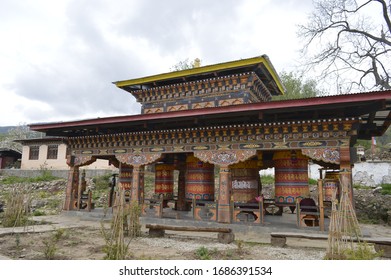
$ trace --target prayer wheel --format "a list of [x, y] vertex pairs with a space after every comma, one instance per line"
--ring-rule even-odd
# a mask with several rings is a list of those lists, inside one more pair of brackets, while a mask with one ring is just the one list
[[214, 165], [209, 163], [202, 162], [197, 158], [192, 155], [188, 155], [186, 161], [187, 166], [185, 194], [186, 200], [192, 200], [195, 196], [195, 199], [200, 200], [214, 201], [214, 184], [215, 180], [214, 175]]
[[156, 164], [155, 169], [155, 194], [162, 195], [164, 200], [171, 199], [173, 198], [174, 180], [174, 166], [169, 164]]
[[125, 197], [130, 197], [131, 195], [131, 191], [133, 175], [133, 167], [129, 165], [123, 164], [121, 164], [119, 170], [119, 187], [125, 190]]
[[120, 187], [126, 190], [130, 190], [132, 185], [132, 183], [133, 167], [129, 165], [121, 164], [119, 170], [119, 179]]
[[324, 201], [332, 201], [333, 194], [336, 190], [336, 197], [338, 200], [339, 196], [339, 172], [333, 172], [327, 171], [326, 174], [323, 186], [324, 188]]
[[275, 169], [275, 201], [277, 205], [285, 206], [294, 206], [298, 198], [302, 199], [309, 196], [308, 175], [308, 158], [302, 155], [301, 151], [291, 150], [293, 151], [281, 151], [275, 152], [273, 158]]
[[248, 161], [235, 164], [230, 167], [231, 171], [233, 199], [236, 202], [247, 202], [253, 200], [259, 196], [259, 184], [258, 160], [248, 160]]

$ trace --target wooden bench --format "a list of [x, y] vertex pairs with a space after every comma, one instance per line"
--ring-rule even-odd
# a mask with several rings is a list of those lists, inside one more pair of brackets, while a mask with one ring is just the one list
[[[271, 235], [271, 245], [281, 247], [285, 246], [287, 238], [300, 238], [314, 240], [328, 240], [328, 234], [309, 233], [289, 232], [273, 232], [269, 235]], [[365, 237], [358, 239], [362, 242], [365, 242], [373, 244], [376, 252], [381, 252], [383, 253], [382, 257], [391, 258], [391, 238], [381, 237], [383, 238], [375, 237]], [[357, 239], [353, 239], [352, 242], [357, 242]]]
[[175, 226], [171, 225], [153, 224], [146, 224], [146, 228], [150, 229], [149, 230], [149, 236], [152, 237], [163, 237], [165, 233], [165, 230], [178, 231], [183, 231], [206, 232], [217, 232], [218, 234], [218, 241], [221, 243], [228, 244], [233, 242], [234, 240], [234, 233], [233, 235], [232, 229], [228, 228], [218, 227], [207, 227], [185, 226]]

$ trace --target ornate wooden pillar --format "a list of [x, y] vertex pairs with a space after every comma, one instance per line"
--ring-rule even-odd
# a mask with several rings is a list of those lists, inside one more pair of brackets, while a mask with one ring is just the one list
[[221, 223], [231, 223], [232, 211], [230, 204], [232, 189], [231, 174], [229, 166], [237, 163], [245, 161], [250, 158], [257, 154], [257, 150], [219, 150], [215, 151], [206, 151], [194, 152], [194, 156], [202, 160], [219, 166], [220, 167], [219, 178], [218, 212], [217, 221]]
[[178, 177], [178, 198], [176, 208], [179, 211], [187, 211], [188, 209], [186, 199], [186, 164], [184, 163], [180, 163], [179, 165], [178, 163], [178, 168], [179, 172]]
[[63, 209], [64, 210], [68, 211], [73, 210], [73, 195], [78, 193], [79, 177], [79, 166], [70, 166], [70, 169], [68, 173], [68, 178], [66, 190], [66, 195], [64, 204]]
[[352, 166], [350, 156], [350, 147], [340, 147], [340, 171], [341, 169], [340, 176], [340, 182], [341, 182], [348, 185], [349, 196], [351, 200], [353, 207], [354, 205], [353, 193], [352, 170]]
[[135, 202], [136, 200], [138, 203], [142, 203], [144, 188], [144, 166], [135, 165], [134, 167], [133, 165], [133, 173], [131, 191], [131, 201]]
[[146, 153], [142, 154], [138, 153], [127, 153], [126, 154], [122, 154], [114, 156], [119, 162], [124, 163], [128, 165], [133, 166], [132, 178], [131, 193], [131, 200], [136, 201], [143, 204], [144, 194], [144, 166], [148, 164], [152, 163], [161, 157], [161, 153]]
[[229, 167], [227, 166], [220, 166], [219, 179], [219, 183], [218, 206], [218, 214], [217, 221], [220, 223], [231, 223], [231, 218], [232, 214], [231, 213], [230, 200], [232, 191], [231, 172]]

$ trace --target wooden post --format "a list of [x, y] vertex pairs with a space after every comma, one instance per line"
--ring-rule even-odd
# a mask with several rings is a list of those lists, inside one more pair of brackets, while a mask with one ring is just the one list
[[133, 168], [132, 184], [131, 189], [131, 200], [133, 201], [137, 201], [137, 203], [140, 203], [140, 197], [141, 191], [139, 190], [143, 189], [143, 176], [142, 172], [143, 170], [143, 166], [135, 165]]
[[319, 221], [320, 231], [324, 231], [325, 230], [324, 221], [324, 207], [323, 202], [324, 198], [323, 193], [323, 181], [324, 180], [320, 179], [318, 181], [318, 200], [320, 216]]
[[68, 174], [68, 178], [66, 190], [66, 196], [63, 208], [63, 210], [69, 211], [73, 209], [73, 199], [72, 195], [76, 193], [77, 193], [78, 186], [79, 180], [79, 167], [77, 166], [71, 166], [69, 171]]
[[228, 166], [220, 166], [219, 185], [218, 208], [218, 217], [217, 221], [220, 223], [231, 223], [231, 216], [232, 216], [230, 204], [231, 192], [232, 185], [231, 182], [231, 175], [230, 170]]
[[184, 164], [179, 164], [178, 184], [178, 198], [176, 208], [176, 210], [181, 211], [187, 211], [188, 209], [185, 196], [186, 192], [185, 188], [186, 186], [186, 164], [182, 163]]

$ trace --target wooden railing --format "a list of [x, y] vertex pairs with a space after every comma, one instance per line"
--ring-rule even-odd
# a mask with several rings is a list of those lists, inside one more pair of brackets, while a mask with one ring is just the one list
[[232, 208], [232, 221], [235, 222], [246, 223], [263, 224], [264, 222], [264, 207], [262, 198], [259, 202], [255, 203], [253, 203], [231, 202]]
[[163, 197], [159, 197], [161, 198], [151, 198], [149, 199], [145, 198], [143, 203], [142, 206], [142, 215], [145, 216], [151, 216], [159, 218], [162, 218], [163, 214]]
[[216, 202], [212, 201], [197, 200], [193, 197], [192, 205], [193, 217], [195, 220], [216, 221], [217, 221], [217, 213], [218, 205]]

